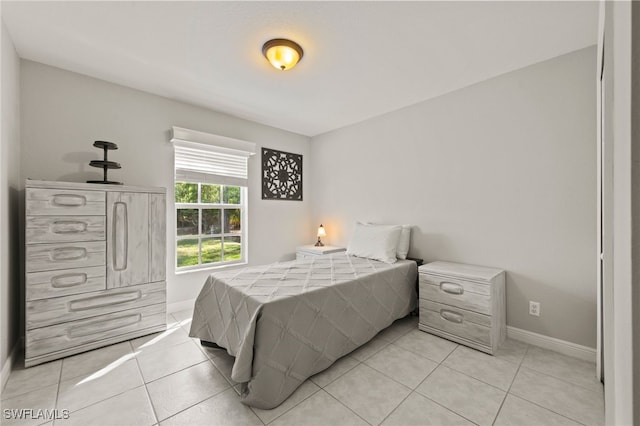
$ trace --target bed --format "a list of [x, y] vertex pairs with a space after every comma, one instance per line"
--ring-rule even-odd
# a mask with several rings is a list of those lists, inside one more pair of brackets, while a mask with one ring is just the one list
[[225, 348], [229, 354], [235, 357], [231, 378], [242, 385], [241, 401], [247, 405], [268, 410], [279, 405], [309, 377], [327, 368], [337, 360], [367, 342], [396, 319], [404, 317], [415, 308], [416, 299], [415, 284], [417, 276], [416, 262], [408, 260], [399, 260], [392, 264], [370, 259], [336, 253], [318, 257], [215, 273], [209, 276], [195, 303], [190, 336]]

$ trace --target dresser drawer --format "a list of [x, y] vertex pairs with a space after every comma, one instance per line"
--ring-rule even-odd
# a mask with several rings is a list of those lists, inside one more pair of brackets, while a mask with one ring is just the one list
[[27, 216], [26, 221], [26, 244], [41, 243], [53, 243], [87, 241], [98, 241], [105, 240], [105, 216]]
[[96, 292], [31, 301], [26, 302], [26, 330], [48, 326], [58, 323], [77, 320], [113, 312], [121, 311], [156, 304], [164, 304], [166, 299], [166, 282], [148, 284], [107, 290]]
[[106, 268], [103, 266], [39, 272], [31, 272], [26, 274], [26, 300], [28, 301], [98, 291], [106, 289]]
[[465, 339], [490, 347], [492, 346], [491, 337], [491, 322], [490, 317], [450, 306], [421, 300], [419, 311], [419, 323], [445, 332], [461, 338]]
[[28, 245], [26, 248], [26, 272], [32, 272], [77, 268], [105, 265], [105, 257], [106, 245], [104, 241], [97, 242], [72, 242], [60, 244], [44, 244]]
[[111, 313], [77, 321], [67, 322], [46, 327], [35, 329], [26, 334], [25, 349], [25, 358], [28, 360], [48, 354], [67, 350], [71, 348], [79, 347], [137, 331], [165, 325], [166, 321], [166, 305], [162, 303], [141, 308]]
[[419, 273], [419, 299], [425, 299], [458, 307], [463, 309], [482, 313], [487, 315], [491, 313], [491, 286], [488, 284], [484, 284], [451, 277], [440, 277], [435, 275]]
[[69, 189], [59, 189], [27, 188], [26, 193], [26, 215], [30, 216], [35, 215], [105, 215], [105, 191], [92, 191]]

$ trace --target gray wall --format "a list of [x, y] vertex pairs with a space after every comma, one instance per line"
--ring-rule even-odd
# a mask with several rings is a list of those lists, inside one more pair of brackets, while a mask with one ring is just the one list
[[[310, 223], [309, 156], [309, 138], [121, 86], [34, 62], [23, 60], [21, 64], [22, 92], [22, 176], [26, 178], [83, 182], [88, 179], [101, 179], [101, 174], [94, 168], [88, 166], [89, 160], [101, 158], [101, 152], [92, 146], [94, 139], [118, 142], [119, 150], [110, 153], [110, 159], [121, 163], [123, 169], [110, 172], [110, 178], [132, 185], [168, 187], [168, 198], [173, 197], [173, 145], [169, 142], [171, 126], [177, 126], [212, 133], [256, 143], [259, 151], [249, 160], [249, 263], [258, 264], [293, 258], [296, 246], [313, 241], [305, 238], [313, 227]], [[260, 170], [260, 146], [303, 154], [304, 201], [261, 201]], [[208, 272], [192, 272], [175, 274], [175, 252], [169, 244], [167, 261], [168, 303], [195, 298], [203, 284]], [[175, 214], [172, 203], [168, 203], [168, 237], [175, 235]]]
[[[22, 185], [20, 177], [20, 89], [19, 60], [12, 41], [3, 21], [1, 21], [2, 40], [1, 51], [1, 127], [0, 150], [0, 341], [0, 368], [4, 367], [8, 357], [18, 340], [18, 327], [20, 315], [20, 273], [21, 267], [20, 254], [21, 248], [20, 215], [23, 210], [19, 201]], [[3, 376], [1, 386], [7, 378]]]
[[[330, 243], [346, 245], [356, 220], [415, 225], [409, 254], [429, 261], [439, 259], [500, 267], [507, 270], [507, 325], [595, 348], [596, 336], [596, 223], [596, 140], [595, 46], [512, 72], [460, 90], [357, 124], [312, 138], [311, 149], [314, 223], [324, 223]], [[540, 318], [528, 315], [528, 300], [541, 302]]]

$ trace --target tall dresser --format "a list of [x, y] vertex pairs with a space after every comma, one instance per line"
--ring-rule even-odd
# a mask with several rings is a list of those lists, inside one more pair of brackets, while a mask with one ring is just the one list
[[77, 183], [27, 180], [25, 200], [26, 205], [25, 238], [26, 243], [25, 286], [25, 363], [26, 367], [166, 329], [166, 189]]

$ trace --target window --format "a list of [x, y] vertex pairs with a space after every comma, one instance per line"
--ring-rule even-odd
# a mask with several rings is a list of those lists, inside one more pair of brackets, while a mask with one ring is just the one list
[[[176, 270], [179, 271], [246, 262], [247, 242], [246, 230], [247, 204], [248, 158], [253, 153], [254, 144], [174, 127], [175, 172], [176, 248]], [[198, 143], [203, 140], [208, 143]]]
[[243, 261], [244, 257], [242, 239], [244, 208], [243, 198], [247, 188], [235, 186], [209, 184], [189, 182], [175, 182], [175, 190], [177, 247], [176, 252], [176, 267], [180, 268], [192, 266]]

